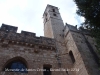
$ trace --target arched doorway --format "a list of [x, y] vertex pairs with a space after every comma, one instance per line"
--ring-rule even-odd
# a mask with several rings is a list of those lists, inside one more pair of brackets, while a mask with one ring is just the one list
[[27, 69], [28, 69], [26, 60], [24, 58], [20, 57], [15, 57], [11, 59], [6, 62], [3, 68], [3, 71], [10, 72], [15, 72], [24, 73], [28, 73]]

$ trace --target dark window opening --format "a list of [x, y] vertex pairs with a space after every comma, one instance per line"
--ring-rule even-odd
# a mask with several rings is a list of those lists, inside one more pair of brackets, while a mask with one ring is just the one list
[[24, 73], [28, 73], [26, 65], [22, 62], [20, 61], [13, 61], [9, 63], [8, 63], [3, 70], [4, 71], [6, 71], [7, 73], [6, 69], [7, 70], [8, 68], [9, 71], [8, 72], [14, 72]]
[[47, 23], [47, 19], [46, 17], [46, 21]]
[[53, 12], [55, 12], [55, 9], [52, 9]]
[[52, 15], [56, 16], [58, 15], [54, 14]]
[[75, 62], [75, 58], [74, 57], [72, 51], [70, 51], [69, 54], [73, 63]]
[[67, 75], [69, 75], [68, 71], [66, 71]]
[[51, 70], [50, 72], [51, 65], [45, 65], [43, 66], [44, 72], [43, 70], [43, 75], [51, 75]]

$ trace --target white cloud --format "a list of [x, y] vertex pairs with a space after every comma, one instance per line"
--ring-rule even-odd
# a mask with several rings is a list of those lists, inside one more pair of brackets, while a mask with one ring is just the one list
[[18, 28], [18, 32], [20, 32], [22, 30], [28, 31], [36, 33], [36, 35], [41, 36], [43, 36], [43, 25], [44, 27], [43, 22], [42, 16], [45, 9], [48, 3], [49, 4], [55, 6], [61, 9], [59, 10], [61, 14], [63, 21], [68, 23], [74, 25], [81, 23], [83, 20], [84, 22], [84, 19], [80, 17], [76, 16], [76, 8], [75, 3], [71, 0], [0, 0], [0, 21], [1, 21], [0, 23], [3, 23], [15, 26], [19, 27]]

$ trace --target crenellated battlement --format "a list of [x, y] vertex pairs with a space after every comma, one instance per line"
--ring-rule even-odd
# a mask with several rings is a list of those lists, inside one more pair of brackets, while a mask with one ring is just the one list
[[6, 24], [2, 24], [1, 28], [0, 29], [1, 30], [9, 32], [17, 32], [18, 27], [7, 25]]
[[1, 28], [0, 29], [0, 40], [2, 41], [6, 40], [9, 44], [10, 43], [22, 44], [31, 46], [38, 45], [41, 47], [43, 46], [50, 47], [50, 48], [53, 47], [54, 49], [55, 45], [55, 40], [51, 38], [44, 37], [40, 36], [41, 37], [36, 37], [35, 33], [25, 31], [21, 31], [21, 33], [17, 33], [17, 29], [19, 28], [13, 26], [2, 24]]

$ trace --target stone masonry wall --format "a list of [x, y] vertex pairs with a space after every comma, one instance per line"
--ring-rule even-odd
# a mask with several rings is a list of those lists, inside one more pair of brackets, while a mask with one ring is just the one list
[[[65, 39], [65, 40], [67, 43], [67, 48], [68, 50], [72, 50], [74, 56], [76, 61], [75, 60], [74, 67], [78, 67], [77, 68], [79, 67], [80, 71], [75, 73], [77, 74], [75, 75], [85, 75], [83, 74], [88, 75], [89, 74], [94, 75], [98, 75], [100, 73], [98, 67], [99, 69], [98, 65], [95, 60], [94, 56], [91, 52], [89, 47], [86, 41], [87, 37], [88, 34], [88, 39], [87, 42], [88, 40], [91, 46], [91, 47], [95, 47], [93, 46], [95, 45], [91, 43], [93, 43], [93, 38], [92, 41], [90, 37], [89, 39], [90, 36], [91, 38], [90, 33], [86, 32], [86, 34], [84, 31], [78, 31], [80, 30], [75, 29], [73, 25], [72, 28], [67, 28], [69, 26], [66, 27], [67, 29], [67, 34], [66, 32], [67, 35]], [[95, 51], [95, 48], [92, 49], [94, 50], [92, 51]], [[84, 33], [82, 34], [81, 32], [82, 32]], [[74, 30], [72, 29], [74, 28]], [[86, 36], [86, 40], [85, 38]]]
[[65, 40], [67, 49], [68, 54], [71, 50], [74, 56], [75, 60], [75, 61], [72, 66], [74, 68], [79, 69], [79, 71], [75, 71], [75, 75], [88, 75], [87, 71], [84, 64], [83, 60], [79, 51], [77, 47], [73, 37], [71, 33], [72, 32], [68, 32], [66, 38], [65, 36]]

